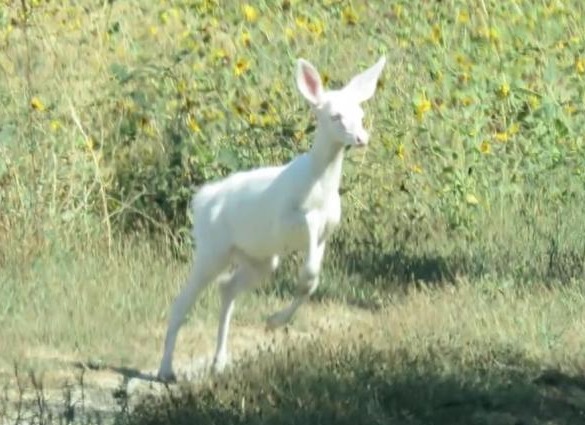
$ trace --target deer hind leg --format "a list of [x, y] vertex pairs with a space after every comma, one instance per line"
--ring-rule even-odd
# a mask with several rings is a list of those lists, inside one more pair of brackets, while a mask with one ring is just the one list
[[220, 284], [221, 307], [220, 310], [216, 349], [212, 366], [212, 370], [216, 372], [222, 371], [225, 367], [228, 355], [227, 344], [227, 338], [232, 314], [234, 308], [235, 298], [241, 293], [259, 283], [276, 268], [279, 260], [275, 257], [265, 260], [258, 260], [252, 259], [243, 255], [238, 255], [236, 261], [236, 268], [230, 279]]
[[167, 330], [164, 345], [164, 349], [158, 373], [159, 379], [165, 381], [173, 381], [176, 379], [173, 371], [173, 357], [177, 336], [187, 314], [203, 290], [228, 266], [230, 258], [229, 250], [209, 250], [202, 246], [196, 253], [190, 273], [186, 283], [179, 294], [175, 299], [171, 308]]

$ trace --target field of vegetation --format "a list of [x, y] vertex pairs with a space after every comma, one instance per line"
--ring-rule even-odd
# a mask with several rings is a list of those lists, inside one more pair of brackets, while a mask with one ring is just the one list
[[[244, 2], [213, 0], [0, 0], [0, 419], [8, 423], [66, 423], [179, 424], [183, 423], [512, 424], [585, 424], [585, 238], [581, 235], [585, 215], [585, 4], [578, 0], [395, 0], [390, 2], [358, 0], [261, 0]], [[374, 63], [382, 53], [388, 60], [374, 99], [364, 105], [372, 139], [367, 150], [346, 153], [342, 186], [343, 222], [327, 252], [321, 287], [287, 329], [267, 334], [262, 320], [291, 300], [297, 257], [284, 263], [272, 282], [239, 299], [230, 338], [236, 366], [221, 376], [187, 379], [167, 388], [148, 380], [159, 362], [169, 306], [188, 271], [191, 247], [187, 202], [199, 185], [235, 171], [285, 162], [309, 148], [315, 126], [308, 106], [295, 89], [295, 59], [302, 56], [318, 67], [328, 88], [340, 87], [350, 76]], [[189, 375], [213, 348], [218, 310], [218, 294], [209, 290], [197, 304], [179, 338], [177, 353], [178, 370]]]

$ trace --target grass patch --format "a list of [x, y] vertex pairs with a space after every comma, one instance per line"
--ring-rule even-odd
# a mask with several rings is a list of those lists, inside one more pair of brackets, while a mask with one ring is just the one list
[[[183, 382], [169, 391], [156, 387], [139, 394], [120, 368], [110, 376], [118, 378], [119, 385], [97, 395], [110, 403], [99, 412], [95, 403], [86, 406], [86, 412], [123, 423], [301, 423], [457, 423], [529, 423], [579, 423], [585, 410], [585, 384], [580, 377], [585, 367], [583, 351], [585, 345], [582, 314], [585, 298], [582, 286], [577, 283], [552, 289], [503, 287], [484, 281], [473, 284], [462, 282], [455, 286], [434, 289], [422, 288], [395, 295], [391, 304], [375, 312], [333, 304], [314, 304], [306, 306], [288, 332], [280, 332], [267, 349], [258, 346], [268, 336], [260, 338], [259, 329], [244, 331], [246, 320], [236, 319], [232, 339], [248, 338], [248, 343], [236, 343], [237, 358], [232, 368], [224, 375]], [[187, 328], [183, 332], [197, 334], [196, 339], [187, 338], [179, 352], [179, 361], [194, 361], [180, 355], [194, 347], [211, 349], [214, 329], [204, 332]], [[116, 351], [103, 356], [119, 366], [139, 364], [142, 354], [136, 350], [131, 359], [120, 362]], [[62, 398], [54, 396], [45, 408], [58, 417], [63, 408]], [[126, 336], [126, 347], [142, 338], [132, 333]], [[72, 380], [71, 388], [79, 394], [79, 381]], [[91, 382], [92, 370], [86, 370], [85, 383]], [[55, 381], [44, 390], [63, 387]], [[87, 394], [96, 393], [96, 387], [88, 387]], [[27, 412], [38, 411], [33, 402]], [[264, 298], [257, 297], [256, 309]], [[73, 409], [81, 415], [80, 405]], [[28, 392], [36, 387], [28, 385]]]
[[147, 398], [128, 418], [130, 423], [322, 423], [478, 424], [547, 423], [576, 423], [585, 417], [585, 382], [579, 377], [583, 370], [583, 336], [578, 336], [582, 322], [583, 290], [578, 285], [560, 290], [517, 291], [497, 289], [486, 282], [484, 287], [464, 284], [450, 290], [416, 290], [390, 308], [364, 319], [336, 324], [314, 335], [306, 343], [277, 347], [274, 351], [240, 363], [229, 375], [193, 386], [187, 384], [177, 393], [161, 398]]
[[344, 343], [336, 349], [315, 342], [299, 349], [292, 349], [268, 358], [263, 356], [243, 366], [238, 374], [212, 383], [197, 391], [188, 388], [177, 394], [160, 399], [148, 398], [128, 417], [128, 423], [155, 424], [209, 423], [224, 424], [246, 423], [323, 424], [329, 423], [352, 424], [479, 424], [548, 423], [570, 424], [583, 420], [585, 382], [560, 372], [547, 371], [545, 375], [538, 366], [505, 347], [475, 345], [474, 349], [483, 352], [471, 365], [465, 355], [455, 350], [443, 349], [413, 352], [404, 346], [388, 351], [375, 350], [368, 346], [352, 346]]
[[[30, 361], [41, 365], [50, 360], [57, 362], [81, 358], [85, 361], [105, 362], [127, 366], [134, 364], [154, 364], [160, 351], [170, 305], [184, 283], [190, 265], [178, 259], [165, 248], [140, 238], [114, 246], [110, 256], [105, 246], [61, 246], [58, 251], [37, 257], [29, 262], [9, 261], [2, 271], [0, 323], [11, 323], [0, 330], [0, 339], [6, 341], [0, 357], [0, 369], [11, 370], [13, 361]], [[197, 335], [209, 324], [214, 328], [203, 333], [209, 340], [202, 345], [203, 350], [212, 344], [219, 310], [219, 297], [215, 286], [211, 286], [198, 301], [189, 317], [189, 323], [195, 323]], [[236, 313], [237, 317], [249, 317], [248, 321], [259, 323], [269, 310], [281, 305], [283, 301], [273, 296], [265, 296], [261, 299], [248, 294], [241, 297]], [[188, 336], [193, 327], [187, 323], [183, 336]], [[258, 304], [263, 304], [259, 313]]]

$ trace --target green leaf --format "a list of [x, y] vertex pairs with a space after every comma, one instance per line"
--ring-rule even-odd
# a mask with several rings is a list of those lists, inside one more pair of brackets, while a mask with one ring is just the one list
[[238, 169], [239, 163], [239, 159], [237, 155], [234, 150], [227, 147], [223, 147], [219, 149], [218, 158], [218, 162], [232, 171]]
[[554, 121], [555, 128], [560, 136], [564, 137], [568, 136], [570, 132], [570, 128], [566, 120], [563, 116], [556, 118]]
[[149, 102], [147, 96], [144, 92], [145, 91], [136, 90], [131, 92], [131, 97], [135, 103], [144, 109], [148, 109], [152, 106], [152, 102]]
[[545, 83], [550, 84], [556, 80], [557, 72], [556, 66], [554, 62], [555, 61], [550, 61], [544, 70], [543, 75], [543, 79]]
[[118, 81], [119, 83], [124, 84], [130, 79], [131, 75], [127, 67], [124, 65], [117, 63], [113, 63], [110, 67], [111, 72]]
[[0, 146], [7, 146], [11, 144], [9, 143], [16, 139], [16, 128], [13, 124], [12, 126], [11, 124], [0, 127]]

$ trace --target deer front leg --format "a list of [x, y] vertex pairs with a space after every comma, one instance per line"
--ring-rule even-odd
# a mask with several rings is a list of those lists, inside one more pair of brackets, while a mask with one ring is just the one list
[[269, 317], [267, 321], [267, 328], [271, 330], [284, 325], [290, 321], [299, 307], [308, 300], [311, 294], [317, 289], [319, 281], [319, 275], [326, 245], [325, 241], [319, 241], [317, 226], [309, 226], [309, 246], [307, 258], [304, 265], [300, 270], [296, 296], [292, 303], [287, 307]]

